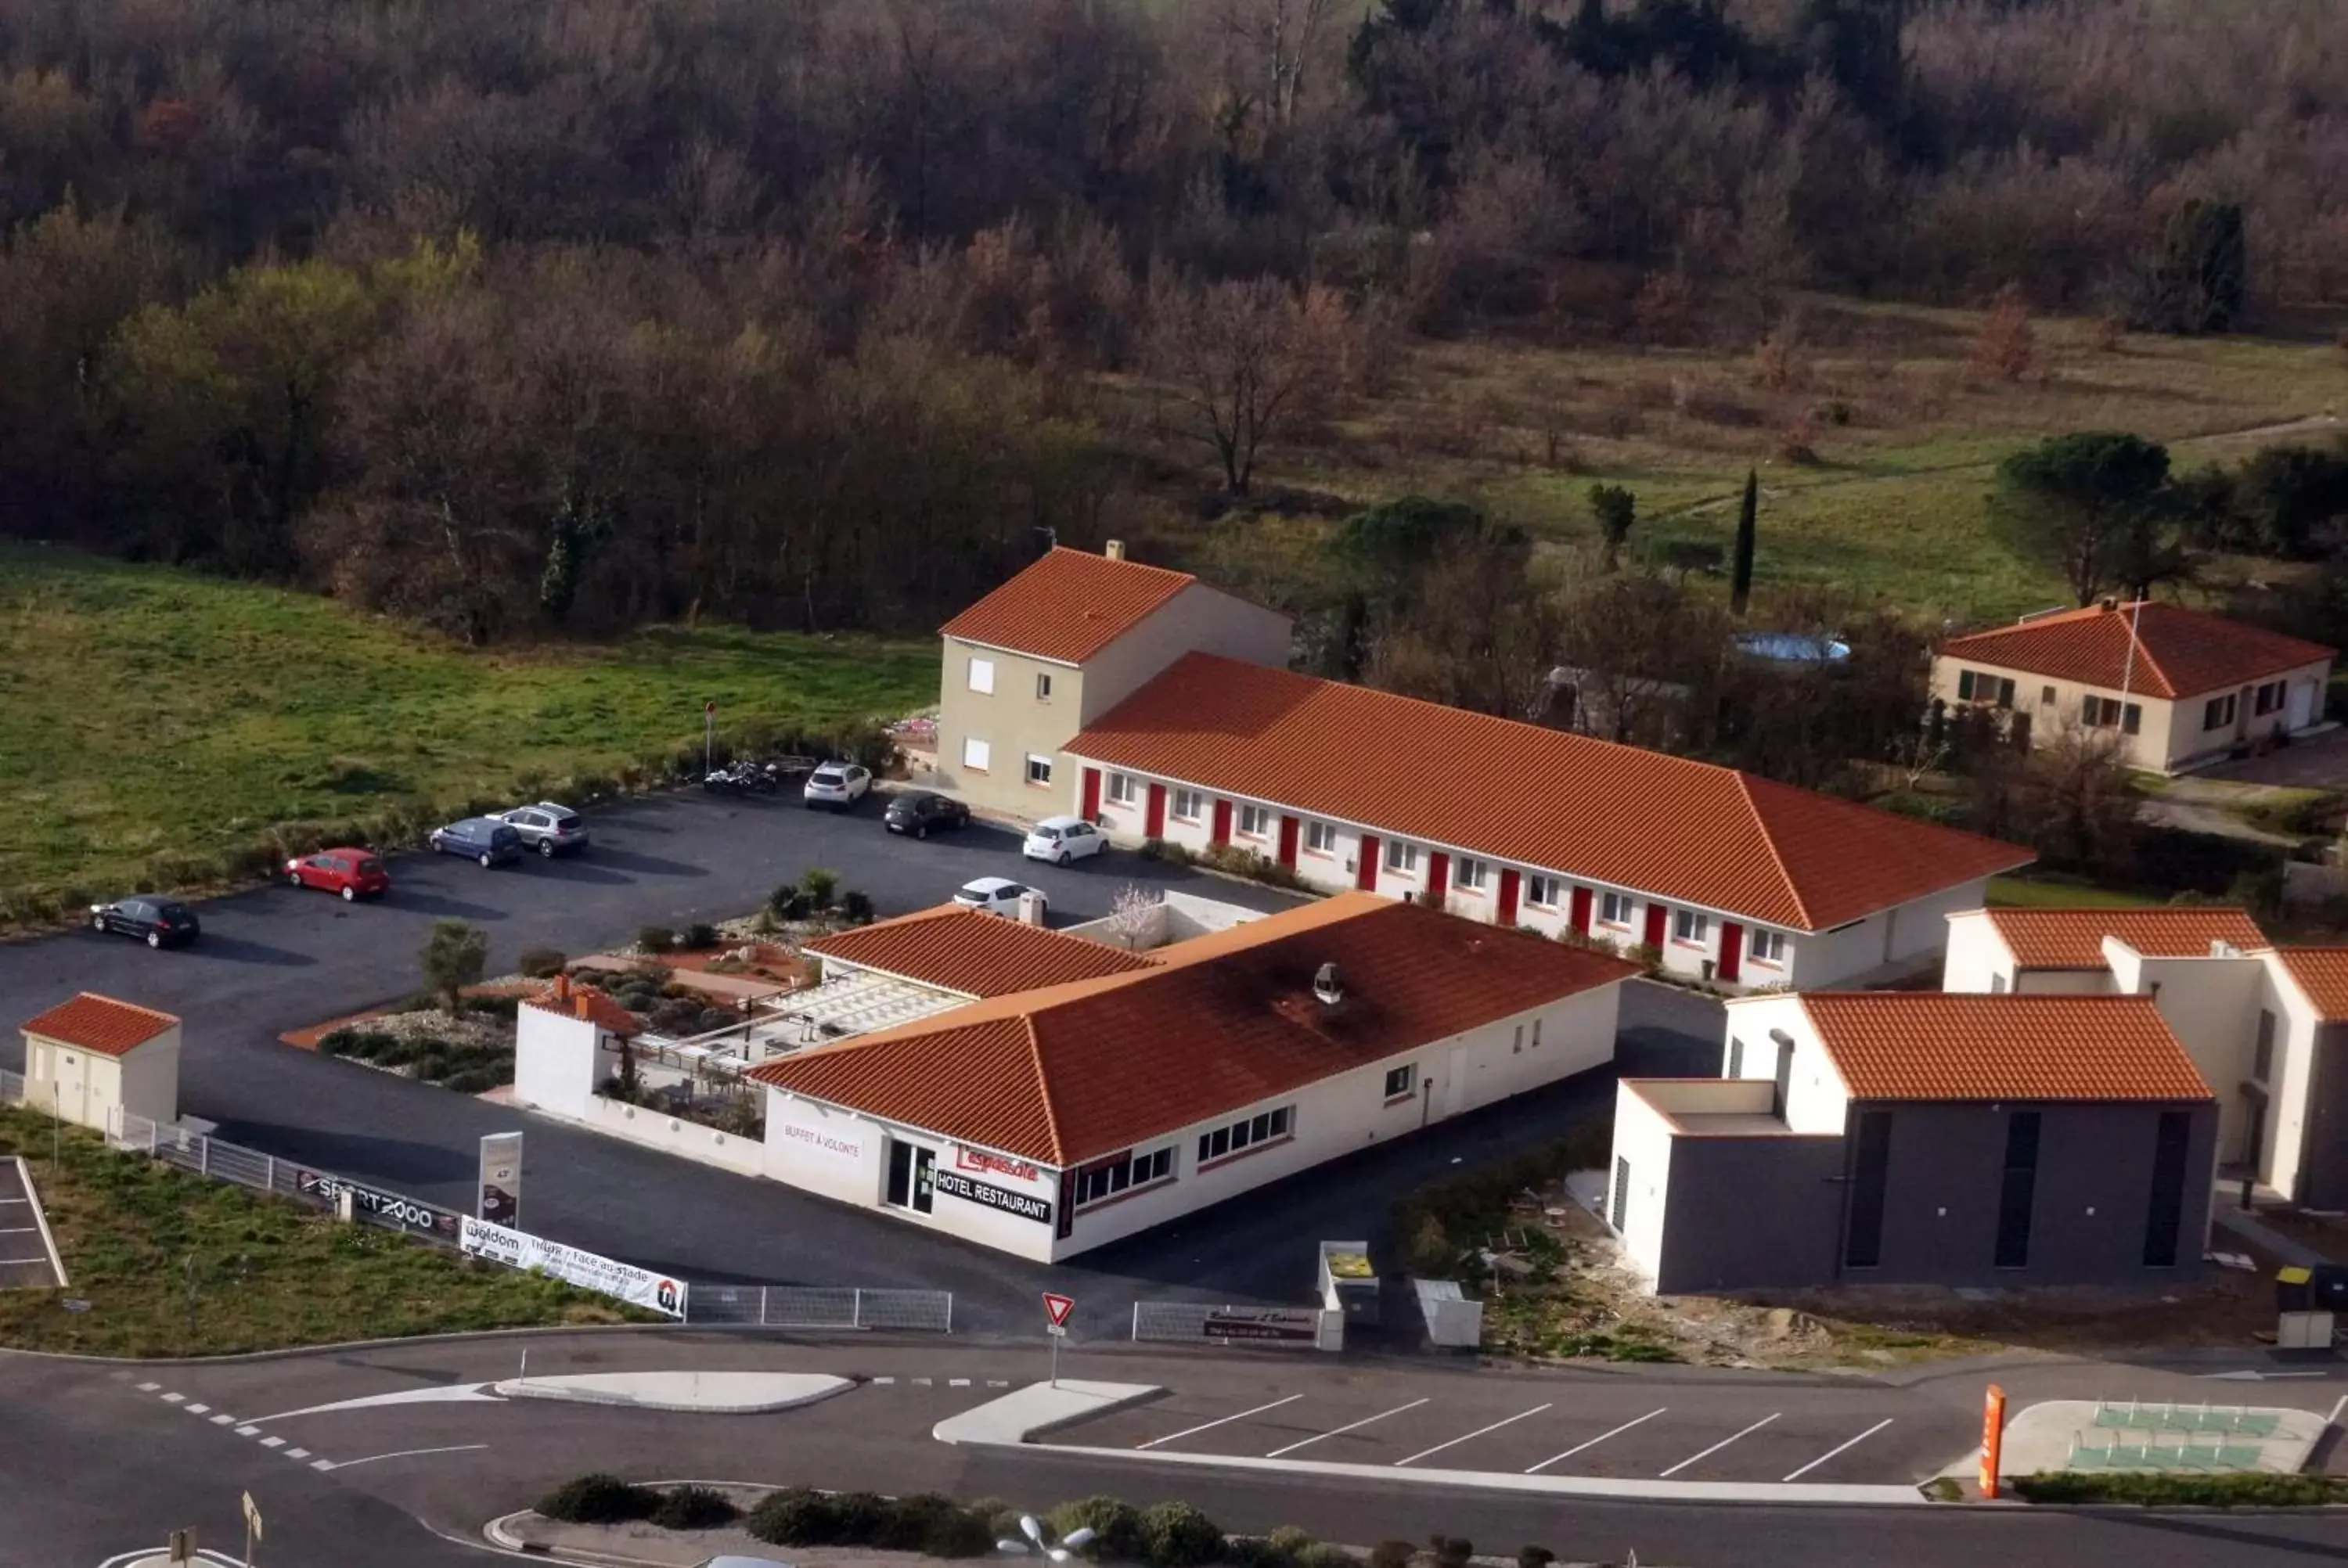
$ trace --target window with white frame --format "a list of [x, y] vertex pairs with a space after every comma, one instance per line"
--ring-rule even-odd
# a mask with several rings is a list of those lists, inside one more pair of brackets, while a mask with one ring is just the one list
[[1468, 893], [1481, 893], [1487, 888], [1489, 876], [1489, 863], [1468, 857], [1461, 857], [1456, 862], [1455, 885], [1458, 890]]
[[1749, 953], [1753, 961], [1778, 967], [1784, 963], [1787, 952], [1787, 938], [1785, 933], [1772, 930], [1756, 929], [1751, 934]]
[[1617, 927], [1627, 927], [1632, 922], [1633, 900], [1631, 895], [1608, 891], [1601, 897], [1599, 919], [1601, 924]]
[[968, 662], [968, 686], [972, 692], [991, 695], [994, 690], [995, 664], [992, 659], [972, 657]]
[[963, 760], [964, 767], [980, 772], [987, 771], [991, 758], [991, 748], [988, 742], [973, 737], [965, 737], [963, 751]]
[[1315, 821], [1307, 824], [1305, 837], [1307, 849], [1314, 854], [1334, 855], [1337, 847], [1337, 828], [1334, 824]]
[[1271, 823], [1271, 815], [1267, 807], [1255, 804], [1241, 804], [1238, 813], [1238, 831], [1241, 835], [1262, 838], [1269, 833]]
[[1534, 907], [1543, 908], [1556, 908], [1564, 901], [1564, 884], [1562, 879], [1556, 876], [1535, 875], [1526, 880], [1526, 902]]
[[1025, 780], [1030, 784], [1048, 786], [1052, 783], [1053, 763], [1050, 757], [1029, 753], [1025, 759]]
[[1417, 845], [1397, 841], [1389, 841], [1385, 846], [1384, 863], [1387, 870], [1403, 874], [1415, 874], [1418, 868], [1420, 854]]
[[1150, 1151], [1126, 1151], [1079, 1168], [1076, 1176], [1074, 1203], [1080, 1208], [1133, 1190], [1172, 1180], [1174, 1148], [1168, 1146]]
[[1293, 1127], [1293, 1106], [1288, 1106], [1246, 1117], [1229, 1126], [1199, 1136], [1199, 1163], [1205, 1164], [1289, 1136]]
[[1139, 793], [1139, 782], [1136, 775], [1112, 771], [1107, 779], [1107, 798], [1110, 803], [1121, 805], [1131, 805], [1138, 800]]
[[1385, 1075], [1384, 1098], [1388, 1102], [1407, 1099], [1416, 1092], [1417, 1076], [1416, 1066], [1413, 1063], [1392, 1069]]
[[1173, 792], [1171, 813], [1175, 819], [1196, 822], [1203, 814], [1205, 798], [1202, 792], [1189, 789], [1178, 789]]
[[1689, 945], [1703, 945], [1709, 938], [1709, 916], [1695, 910], [1683, 908], [1673, 911], [1673, 937], [1675, 942]]
[[1047, 671], [1038, 671], [1035, 677], [1035, 692], [1036, 701], [1043, 702], [1049, 702], [1053, 694], [1053, 676]]
[[2206, 732], [2232, 724], [2236, 719], [2238, 696], [2232, 692], [2224, 696], [2209, 700], [2205, 704], [2203, 727]]

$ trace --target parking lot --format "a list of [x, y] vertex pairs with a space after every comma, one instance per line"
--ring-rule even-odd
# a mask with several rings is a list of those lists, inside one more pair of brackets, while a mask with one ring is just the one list
[[1976, 1437], [1965, 1414], [1883, 1389], [1715, 1383], [1620, 1387], [1605, 1382], [1521, 1380], [1443, 1384], [1381, 1379], [1375, 1386], [1337, 1388], [1325, 1377], [1285, 1387], [1276, 1380], [1248, 1399], [1177, 1395], [1053, 1433], [1048, 1441], [1060, 1446], [1422, 1469], [1696, 1481], [1901, 1483], [1924, 1480], [1964, 1452]]

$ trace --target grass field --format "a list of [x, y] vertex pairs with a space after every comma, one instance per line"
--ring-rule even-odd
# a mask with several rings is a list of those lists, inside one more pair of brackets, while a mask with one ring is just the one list
[[[2268, 441], [2328, 442], [2344, 429], [2335, 416], [2348, 397], [2348, 355], [2327, 342], [2125, 334], [2109, 343], [2086, 321], [2037, 321], [2038, 366], [2018, 383], [1973, 374], [1967, 363], [1980, 318], [1970, 312], [1807, 300], [1788, 366], [1766, 368], [1751, 350], [1573, 348], [1474, 338], [1417, 343], [1407, 349], [1388, 387], [1316, 436], [1267, 455], [1262, 481], [1366, 505], [1408, 492], [1471, 500], [1560, 544], [1592, 539], [1586, 495], [1595, 480], [1627, 485], [1640, 500], [1633, 550], [1691, 541], [1729, 547], [1745, 471], [1757, 466], [1763, 488], [1757, 566], [1760, 592], [1822, 588], [1932, 619], [1995, 620], [2070, 600], [2059, 575], [2013, 556], [1988, 535], [1984, 505], [1999, 458], [2047, 435], [2079, 429], [2125, 429], [2168, 443], [2178, 471], [2245, 456]], [[2252, 563], [2218, 561], [2212, 578], [2249, 573]], [[1797, 442], [1816, 456], [1788, 459]]]
[[471, 653], [314, 596], [31, 547], [0, 547], [0, 920], [153, 883], [202, 883], [237, 876], [274, 824], [429, 823], [470, 803], [536, 793], [571, 776], [618, 774], [651, 753], [699, 743], [704, 701], [717, 702], [721, 726], [830, 731], [855, 718], [899, 716], [936, 701], [934, 645], [755, 633], [723, 627], [650, 629], [605, 646]]
[[[349, 1225], [292, 1203], [186, 1174], [138, 1154], [117, 1153], [87, 1130], [65, 1128], [52, 1163], [53, 1122], [15, 1107], [0, 1107], [0, 1153], [25, 1154], [67, 1274], [70, 1289], [0, 1291], [0, 1344], [21, 1348], [129, 1357], [221, 1354], [359, 1339], [532, 1325], [637, 1321], [633, 1309], [546, 1278], [468, 1261], [391, 1233]], [[67, 1297], [90, 1303], [85, 1313], [65, 1310]]]
[[1990, 879], [1985, 900], [1991, 907], [2037, 908], [2127, 908], [2156, 906], [2163, 901], [2152, 896], [2099, 886], [2077, 879], [2044, 875], [2031, 876], [2007, 875]]

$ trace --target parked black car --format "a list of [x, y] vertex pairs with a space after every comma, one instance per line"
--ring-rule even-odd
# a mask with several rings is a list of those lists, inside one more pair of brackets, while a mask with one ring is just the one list
[[971, 819], [968, 806], [962, 802], [927, 791], [908, 791], [893, 795], [884, 813], [884, 823], [888, 831], [924, 838], [932, 831], [943, 831], [966, 826]]
[[143, 939], [152, 948], [183, 945], [195, 940], [200, 934], [200, 921], [191, 908], [178, 900], [148, 894], [91, 907], [91, 923], [95, 930], [128, 935]]
[[435, 829], [429, 836], [429, 846], [437, 853], [452, 854], [476, 860], [483, 868], [520, 858], [524, 846], [518, 828], [489, 817], [471, 817]]

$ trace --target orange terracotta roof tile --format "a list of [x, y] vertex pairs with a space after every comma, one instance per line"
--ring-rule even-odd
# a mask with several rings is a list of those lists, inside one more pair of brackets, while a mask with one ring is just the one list
[[177, 1026], [181, 1021], [175, 1016], [89, 992], [83, 992], [28, 1020], [22, 1027], [24, 1032], [109, 1056], [119, 1056]]
[[2123, 688], [2161, 700], [2184, 698], [2252, 682], [2334, 657], [2337, 651], [2247, 624], [2148, 600], [2108, 610], [2094, 607], [2054, 614], [1949, 640], [1940, 647], [1941, 656], [2117, 691]]
[[2212, 1098], [2207, 1085], [2150, 997], [1882, 992], [1805, 992], [1799, 999], [1853, 1099], [1892, 1101], [2199, 1101]]
[[2106, 936], [2115, 937], [2147, 957], [2176, 958], [2208, 955], [2212, 941], [2224, 941], [2247, 953], [2266, 947], [2267, 939], [2249, 913], [2238, 907], [2202, 907], [2132, 909], [2096, 908], [2002, 908], [1986, 911], [1988, 919], [2021, 968], [2038, 969], [2101, 969], [2106, 967], [2101, 946]]
[[2348, 1020], [2348, 947], [2288, 947], [2275, 949], [2278, 958], [2317, 1010], [2320, 1018], [2326, 1022]]
[[1198, 652], [1186, 655], [1071, 741], [1065, 750], [1085, 760], [1179, 781], [1492, 858], [1684, 901], [1793, 930], [1819, 930], [2030, 862], [2028, 850], [1742, 774], [1725, 767]]
[[[1142, 969], [984, 1000], [904, 1026], [767, 1062], [750, 1075], [778, 1088], [1063, 1168], [1137, 1145], [1551, 1000], [1629, 979], [1635, 967], [1594, 952], [1365, 894], [1346, 894], [1159, 949], [1160, 962]], [[1324, 961], [1338, 965], [1345, 999], [1331, 1008], [1311, 995], [1314, 973]]]
[[[602, 1030], [612, 1034], [631, 1037], [645, 1032], [645, 1022], [602, 990], [592, 987], [572, 984], [567, 997], [550, 990], [523, 999], [525, 1004], [563, 1017], [585, 1017]], [[586, 1006], [583, 1015], [579, 1009], [582, 1000]]]
[[1066, 663], [1081, 664], [1196, 580], [1191, 575], [1069, 548], [1056, 548], [945, 623], [942, 635]]
[[806, 951], [968, 997], [984, 998], [1151, 968], [1152, 958], [1102, 943], [950, 904], [834, 934], [806, 944]]

